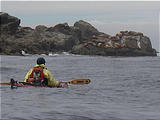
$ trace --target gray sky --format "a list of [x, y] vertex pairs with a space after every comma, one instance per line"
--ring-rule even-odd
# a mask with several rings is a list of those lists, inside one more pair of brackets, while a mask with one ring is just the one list
[[1, 2], [2, 6], [1, 11], [6, 12], [21, 19], [21, 26], [29, 26], [34, 28], [36, 26], [40, 24], [41, 24], [45, 25], [49, 27], [59, 23], [63, 23], [66, 22], [70, 24], [68, 25], [73, 25], [76, 21], [83, 20], [84, 20], [90, 23], [100, 31], [111, 35], [115, 35], [117, 33], [121, 30], [131, 30], [144, 33], [146, 36], [150, 37], [153, 47], [157, 49], [159, 52], [159, 29], [160, 3], [159, 1], [153, 2], [145, 2], [133, 1], [135, 2], [127, 1], [122, 2], [120, 1], [113, 1], [115, 2], [107, 1], [103, 1], [99, 2], [93, 1], [88, 2], [86, 1], [69, 1], [71, 2], [65, 1], [59, 1], [61, 2], [51, 1], [46, 2], [44, 1], [36, 1], [32, 2], [26, 1], [15, 1], [3, 1]]

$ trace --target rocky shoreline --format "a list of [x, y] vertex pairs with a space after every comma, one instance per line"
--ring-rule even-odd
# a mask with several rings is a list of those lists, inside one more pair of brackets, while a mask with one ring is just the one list
[[49, 54], [50, 52], [54, 53], [59, 52], [68, 52], [73, 54], [88, 55], [114, 56], [157, 56], [156, 51], [152, 46], [150, 38], [144, 35], [140, 32], [130, 31], [121, 31], [114, 36], [112, 36], [102, 32], [100, 32], [90, 24], [82, 20], [75, 22], [73, 26], [70, 26], [66, 23], [56, 25], [52, 27], [47, 27], [43, 25], [39, 25], [35, 27], [35, 29], [29, 28], [31, 27], [26, 27], [20, 26], [20, 19], [16, 17], [8, 15], [8, 13], [0, 12], [0, 17], [1, 21], [0, 26], [1, 30], [0, 45], [1, 43], [0, 50], [0, 54], [13, 55], [22, 55], [22, 51], [29, 54]]

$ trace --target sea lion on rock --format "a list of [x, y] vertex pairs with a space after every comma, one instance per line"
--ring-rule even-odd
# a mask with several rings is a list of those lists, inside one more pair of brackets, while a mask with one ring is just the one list
[[87, 42], [83, 44], [84, 47], [88, 47], [88, 43]]
[[93, 44], [91, 45], [96, 46], [96, 43], [94, 42], [91, 43]]
[[111, 36], [107, 34], [101, 34], [97, 37], [108, 38]]
[[92, 38], [93, 39], [97, 39], [97, 36], [93, 35]]
[[137, 32], [137, 35], [143, 36], [143, 33], [139, 32]]
[[114, 47], [117, 48], [121, 47], [120, 43], [114, 43]]
[[108, 44], [107, 44], [103, 47], [106, 48], [113, 48]]
[[122, 48], [127, 47], [126, 44], [121, 44], [121, 46]]
[[122, 33], [117, 33], [116, 36], [121, 37], [122, 37]]
[[102, 46], [102, 43], [98, 43], [97, 45], [98, 47]]
[[88, 41], [90, 42], [85, 42], [83, 46], [86, 47], [88, 47], [88, 45], [96, 46], [96, 43], [94, 42]]
[[97, 37], [105, 37], [105, 35], [103, 34], [101, 34]]
[[119, 32], [123, 34], [124, 33], [128, 33], [128, 31], [127, 30], [123, 30]]
[[116, 36], [109, 36], [109, 39], [116, 39]]

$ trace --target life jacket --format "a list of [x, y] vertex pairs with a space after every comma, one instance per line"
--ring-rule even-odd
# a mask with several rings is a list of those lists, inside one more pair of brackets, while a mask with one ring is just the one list
[[32, 82], [38, 85], [42, 85], [43, 84], [45, 80], [43, 72], [43, 68], [39, 67], [35, 67], [34, 69], [33, 67], [32, 73], [31, 73], [29, 78], [32, 78], [34, 80]]

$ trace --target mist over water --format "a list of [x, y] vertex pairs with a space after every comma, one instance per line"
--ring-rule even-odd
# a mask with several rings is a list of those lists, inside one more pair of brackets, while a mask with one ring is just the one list
[[[46, 66], [52, 73], [55, 79], [58, 80], [66, 81], [79, 78], [87, 78], [91, 79], [91, 83], [86, 85], [71, 85], [67, 88], [37, 88], [31, 87], [26, 88], [20, 87], [16, 89], [10, 89], [9, 86], [1, 86], [0, 90], [1, 92], [1, 112], [2, 120], [45, 120], [114, 120], [160, 120], [160, 73], [160, 57], [112, 57], [90, 56], [62, 55], [49, 57], [50, 56], [42, 56], [47, 60]], [[9, 56], [1, 55], [1, 82], [9, 82], [10, 78], [14, 78], [14, 79], [19, 81], [23, 81], [25, 75], [30, 68], [32, 68], [35, 63], [36, 59], [41, 56]]]

